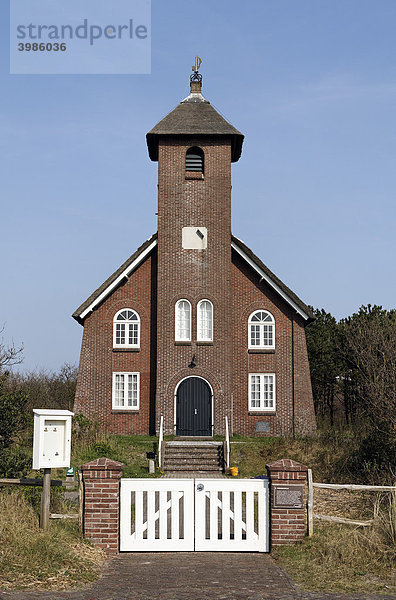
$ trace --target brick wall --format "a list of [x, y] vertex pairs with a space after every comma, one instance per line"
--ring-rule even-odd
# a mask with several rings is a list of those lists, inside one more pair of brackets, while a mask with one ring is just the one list
[[316, 431], [316, 420], [315, 416], [311, 383], [309, 363], [307, 350], [305, 330], [302, 319], [297, 316], [294, 322], [294, 357], [295, 365], [294, 369], [295, 405], [295, 432], [300, 435], [306, 435]]
[[[146, 434], [153, 431], [155, 418], [156, 326], [156, 254], [155, 250], [126, 281], [120, 286], [94, 311], [85, 319], [74, 409], [75, 413], [82, 413], [92, 419], [98, 419], [106, 430], [120, 434]], [[112, 410], [112, 373], [117, 371], [140, 372], [140, 407], [138, 411], [130, 411]], [[113, 317], [121, 308], [131, 308], [139, 314], [141, 322], [140, 350], [113, 349]]]
[[85, 537], [109, 554], [117, 554], [119, 549], [119, 514], [120, 492], [120, 479], [122, 475], [123, 464], [106, 458], [100, 458], [82, 465], [82, 470], [84, 486], [84, 507], [83, 520]]
[[[260, 282], [259, 278], [245, 262], [235, 253], [233, 257], [232, 279], [233, 291], [233, 361], [234, 365], [233, 390], [233, 432], [245, 435], [256, 435], [256, 422], [263, 421], [269, 423], [270, 432], [257, 435], [291, 435], [293, 431], [293, 411], [297, 432], [309, 433], [315, 430], [315, 421], [304, 327], [302, 322], [287, 303], [264, 281]], [[276, 373], [276, 410], [259, 413], [248, 411], [248, 373]], [[251, 313], [260, 309], [268, 310], [275, 318], [275, 350], [253, 351], [248, 351], [248, 320]], [[294, 380], [294, 409], [293, 406], [293, 378]]]
[[[305, 536], [306, 528], [306, 493], [307, 467], [290, 459], [281, 459], [266, 466], [270, 480], [271, 497], [270, 498], [270, 517], [271, 545], [278, 545], [294, 543], [300, 540]], [[291, 486], [304, 485], [303, 508], [294, 508], [290, 507], [274, 508], [274, 485]]]

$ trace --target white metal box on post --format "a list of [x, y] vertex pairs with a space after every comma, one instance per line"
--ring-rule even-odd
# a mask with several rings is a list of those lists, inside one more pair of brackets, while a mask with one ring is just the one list
[[74, 413], [67, 410], [37, 409], [33, 409], [34, 415], [33, 461], [33, 469], [45, 469], [70, 467], [71, 433], [71, 421]]

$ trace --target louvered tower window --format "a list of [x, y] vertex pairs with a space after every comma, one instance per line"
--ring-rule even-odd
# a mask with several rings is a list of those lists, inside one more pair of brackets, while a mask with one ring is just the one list
[[204, 154], [201, 148], [197, 147], [193, 147], [188, 149], [186, 155], [186, 171], [200, 172], [203, 173], [204, 171]]

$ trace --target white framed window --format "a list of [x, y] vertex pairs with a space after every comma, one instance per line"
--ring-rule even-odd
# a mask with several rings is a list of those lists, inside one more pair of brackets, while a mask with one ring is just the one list
[[250, 315], [248, 323], [248, 349], [275, 349], [275, 321], [273, 316], [268, 311], [262, 310], [258, 310]]
[[114, 318], [113, 325], [113, 348], [140, 348], [140, 318], [137, 312], [129, 308], [125, 308], [117, 312]]
[[276, 400], [275, 377], [275, 373], [251, 373], [249, 376], [249, 411], [258, 411], [262, 412], [269, 411], [273, 412], [276, 408]]
[[189, 301], [185, 299], [181, 299], [176, 302], [175, 309], [175, 341], [191, 341], [191, 305]]
[[205, 299], [198, 302], [197, 309], [197, 341], [213, 341], [213, 305], [211, 301]]
[[140, 373], [136, 372], [113, 372], [112, 399], [112, 408], [115, 410], [139, 410], [140, 390]]

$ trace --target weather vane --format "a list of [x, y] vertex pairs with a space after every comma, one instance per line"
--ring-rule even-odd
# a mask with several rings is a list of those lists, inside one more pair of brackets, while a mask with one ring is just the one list
[[198, 56], [196, 56], [195, 59], [195, 65], [193, 65], [192, 70], [193, 71], [196, 73], [197, 73], [199, 69], [202, 62], [202, 59]]
[[195, 63], [192, 68], [193, 73], [190, 77], [191, 82], [192, 81], [202, 81], [202, 75], [198, 73], [198, 71], [202, 62], [202, 60], [199, 56], [195, 56]]

